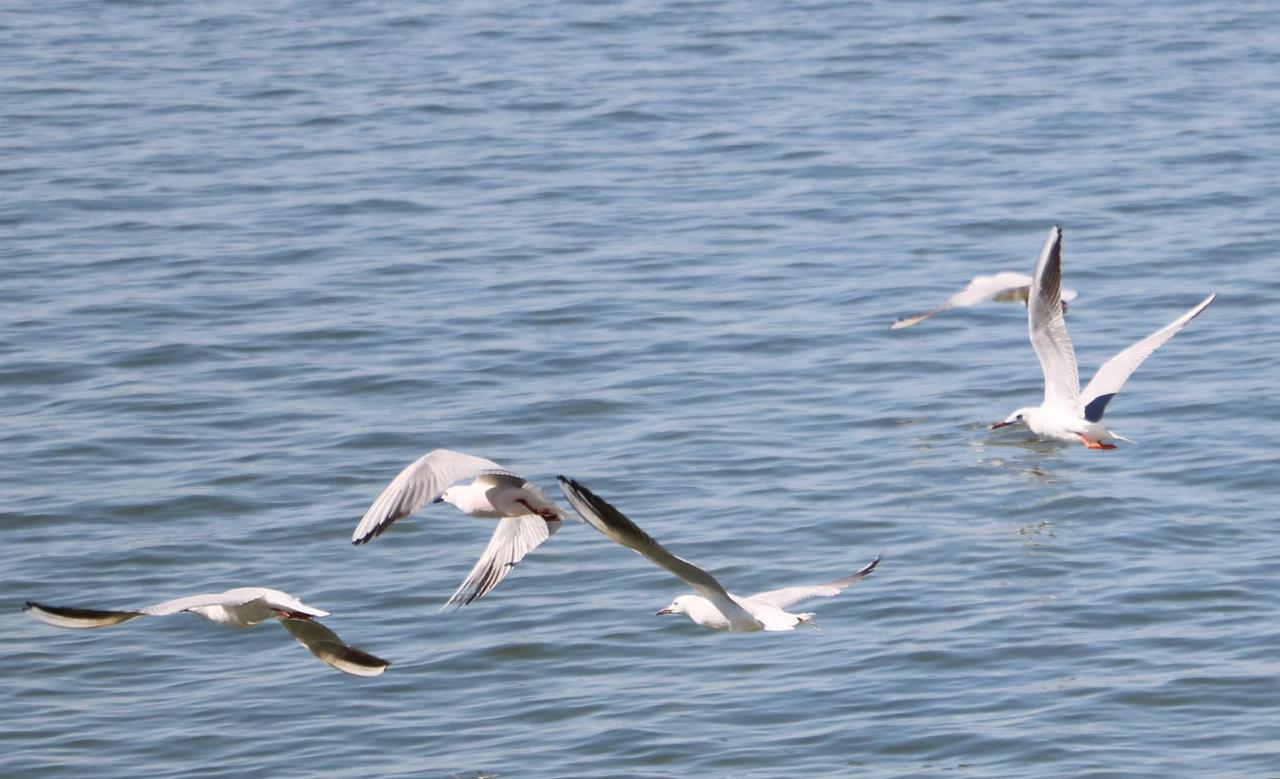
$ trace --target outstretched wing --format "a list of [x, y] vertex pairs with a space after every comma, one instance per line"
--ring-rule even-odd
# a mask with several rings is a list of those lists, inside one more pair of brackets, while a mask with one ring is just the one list
[[141, 609], [140, 613], [151, 616], [166, 616], [201, 607], [214, 606], [234, 607], [266, 596], [276, 591], [254, 587], [242, 587], [219, 593], [192, 595], [163, 602]]
[[49, 606], [27, 600], [22, 610], [37, 620], [47, 624], [63, 628], [82, 629], [99, 628], [117, 624], [142, 616], [144, 612], [136, 611], [117, 611], [99, 610], [71, 607]]
[[347, 644], [333, 631], [315, 620], [307, 619], [286, 618], [279, 620], [295, 639], [322, 661], [334, 668], [348, 674], [364, 677], [379, 676], [391, 663]]
[[1040, 362], [1045, 384], [1044, 403], [1046, 407], [1056, 406], [1076, 413], [1080, 411], [1079, 381], [1075, 353], [1067, 331], [1061, 301], [1061, 255], [1062, 233], [1060, 226], [1054, 225], [1038, 258], [1028, 302], [1028, 320], [1030, 340]]
[[1216, 299], [1216, 294], [1211, 294], [1199, 304], [1174, 321], [1115, 355], [1102, 365], [1081, 394], [1081, 401], [1084, 405], [1084, 416], [1088, 421], [1097, 422], [1101, 420], [1108, 404], [1134, 371], [1157, 349], [1177, 333]]
[[507, 470], [489, 460], [445, 449], [437, 449], [425, 455], [404, 469], [382, 492], [373, 502], [360, 521], [352, 534], [352, 543], [357, 545], [365, 543], [378, 536], [397, 520], [407, 516], [440, 495], [445, 489], [456, 482], [486, 473], [514, 476]]
[[791, 606], [810, 599], [821, 597], [834, 597], [875, 571], [882, 557], [878, 555], [874, 560], [858, 571], [846, 577], [820, 585], [790, 587], [761, 593], [751, 596], [750, 600], [764, 602], [785, 610]]
[[537, 515], [525, 515], [516, 517], [506, 517], [500, 520], [488, 544], [479, 559], [462, 584], [441, 610], [451, 607], [458, 608], [481, 598], [499, 584], [526, 554], [545, 541], [561, 527], [561, 520], [547, 520]]
[[682, 579], [713, 604], [730, 623], [734, 629], [757, 627], [761, 624], [745, 609], [734, 601], [714, 577], [696, 566], [670, 553], [614, 507], [574, 480], [559, 475], [560, 486], [566, 497], [584, 520], [616, 543], [629, 548]]
[[959, 292], [953, 295], [940, 305], [929, 311], [897, 320], [891, 325], [891, 329], [900, 329], [913, 326], [940, 313], [959, 307], [967, 307], [991, 300], [1015, 295], [1021, 290], [1022, 294], [1016, 297], [1026, 300], [1026, 290], [1032, 282], [1031, 277], [1025, 274], [1003, 271], [991, 276], [976, 276]]

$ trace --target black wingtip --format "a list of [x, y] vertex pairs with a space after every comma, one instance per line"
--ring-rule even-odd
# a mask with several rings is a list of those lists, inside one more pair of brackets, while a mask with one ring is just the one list
[[362, 537], [357, 539], [353, 539], [351, 543], [356, 546], [367, 544], [384, 533], [396, 520], [407, 515], [402, 515], [399, 517], [390, 517], [374, 527]]

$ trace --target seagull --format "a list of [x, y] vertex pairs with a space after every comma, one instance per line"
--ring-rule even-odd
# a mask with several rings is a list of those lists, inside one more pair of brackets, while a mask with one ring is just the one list
[[700, 626], [733, 632], [788, 631], [801, 624], [812, 626], [813, 612], [789, 613], [786, 608], [813, 598], [835, 596], [873, 572], [881, 560], [879, 555], [866, 566], [849, 576], [819, 585], [792, 587], [760, 593], [746, 598], [728, 593], [715, 578], [700, 568], [672, 554], [610, 504], [573, 479], [558, 476], [559, 483], [566, 497], [584, 520], [616, 543], [629, 548], [682, 579], [701, 594], [681, 595], [656, 615], [684, 614]]
[[[441, 610], [470, 604], [496, 587], [525, 555], [545, 541], [560, 528], [563, 512], [528, 481], [489, 460], [445, 449], [436, 449], [423, 456], [403, 470], [372, 503], [352, 534], [353, 545], [364, 544], [381, 534], [397, 520], [406, 517], [428, 503], [448, 502], [472, 517], [500, 519], [489, 543], [464, 581]], [[458, 483], [473, 478], [469, 484]]]
[[1117, 354], [1102, 365], [1082, 392], [1079, 388], [1077, 362], [1066, 328], [1059, 297], [1062, 230], [1056, 224], [1051, 230], [1037, 262], [1028, 313], [1030, 339], [1041, 365], [1045, 383], [1044, 400], [1040, 406], [1019, 408], [992, 429], [1024, 423], [1036, 435], [1064, 441], [1080, 441], [1089, 449], [1115, 449], [1112, 440], [1132, 441], [1104, 428], [1101, 421], [1107, 405], [1141, 363], [1213, 302], [1217, 294], [1211, 294], [1181, 317]]
[[365, 677], [379, 676], [391, 663], [345, 643], [331, 630], [314, 620], [330, 615], [325, 611], [314, 608], [281, 591], [257, 587], [240, 587], [221, 593], [188, 596], [129, 611], [109, 611], [70, 607], [50, 606], [30, 601], [25, 602], [23, 611], [41, 622], [61, 628], [85, 629], [106, 627], [144, 616], [166, 616], [188, 611], [232, 628], [250, 627], [277, 618], [297, 640], [323, 662], [344, 673]]
[[[890, 329], [895, 330], [913, 326], [940, 313], [956, 308], [973, 306], [987, 301], [1027, 303], [1032, 278], [1028, 275], [1009, 271], [1001, 271], [992, 276], [976, 276], [959, 292], [949, 298], [939, 306], [926, 312], [899, 319], [892, 324]], [[1062, 290], [1063, 310], [1067, 310], [1067, 301], [1075, 300], [1077, 293], [1072, 290]]]

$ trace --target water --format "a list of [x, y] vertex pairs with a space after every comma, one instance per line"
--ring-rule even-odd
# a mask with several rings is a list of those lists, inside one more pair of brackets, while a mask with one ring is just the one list
[[[1274, 4], [686, 3], [56, 3], [9, 6], [0, 16], [0, 227], [0, 453], [2, 774], [27, 777], [244, 776], [779, 777], [1276, 776], [1280, 768], [1275, 450], [1280, 89]], [[836, 577], [883, 553], [882, 570], [840, 598], [816, 604], [821, 632], [727, 636], [652, 615], [683, 586], [581, 524], [568, 525], [485, 600], [448, 618], [435, 614], [484, 546], [490, 526], [436, 507], [362, 549], [346, 542], [369, 501], [403, 465], [434, 446], [489, 456], [553, 489], [557, 472], [579, 477], [671, 547], [745, 593]], [[1111, 426], [1141, 443], [1107, 454], [989, 435], [987, 425], [1039, 397], [1040, 380], [1018, 308], [991, 305], [891, 334], [890, 321], [940, 301], [976, 272], [1029, 269], [1051, 223], [1065, 225], [1065, 282], [1082, 293], [1069, 321], [1086, 378], [1108, 356], [1217, 290], [1220, 300], [1144, 366], [1108, 410]], [[271, 625], [240, 633], [179, 616], [85, 633], [43, 627], [18, 612], [24, 599], [110, 608], [247, 584], [280, 587], [332, 612], [335, 631], [396, 664], [375, 681], [332, 673]]]

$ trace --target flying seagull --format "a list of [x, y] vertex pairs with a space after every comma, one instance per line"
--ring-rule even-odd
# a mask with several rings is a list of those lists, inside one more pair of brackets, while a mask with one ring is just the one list
[[[500, 583], [523, 557], [560, 529], [563, 512], [531, 483], [489, 460], [445, 449], [435, 449], [404, 469], [373, 502], [352, 533], [352, 544], [364, 544], [381, 534], [396, 521], [409, 515], [428, 503], [448, 502], [472, 517], [498, 519], [498, 524], [487, 546], [465, 580], [444, 606], [457, 608], [478, 600]], [[458, 483], [469, 479], [474, 480], [467, 484]]]
[[[896, 320], [889, 329], [901, 329], [913, 326], [940, 313], [956, 308], [975, 306], [986, 301], [1027, 303], [1032, 277], [1025, 274], [1008, 271], [1001, 271], [992, 276], [976, 276], [959, 292], [949, 298], [939, 306], [929, 311]], [[1067, 301], [1075, 300], [1077, 293], [1072, 290], [1063, 290], [1061, 295], [1063, 302], [1063, 310], [1067, 311]]]
[[58, 627], [80, 629], [100, 628], [121, 623], [143, 616], [166, 616], [188, 611], [232, 628], [250, 627], [277, 618], [297, 640], [323, 662], [344, 673], [365, 677], [378, 676], [391, 664], [344, 642], [332, 631], [315, 620], [330, 613], [309, 606], [281, 591], [256, 587], [240, 587], [222, 593], [194, 595], [167, 601], [133, 611], [109, 611], [70, 607], [50, 606], [28, 601], [22, 610], [37, 620]]
[[739, 632], [793, 630], [799, 624], [812, 625], [813, 612], [789, 613], [786, 608], [814, 598], [835, 596], [873, 572], [881, 561], [879, 555], [866, 566], [849, 576], [819, 585], [792, 587], [760, 593], [749, 597], [740, 597], [727, 592], [713, 576], [689, 562], [670, 553], [618, 510], [573, 479], [559, 476], [560, 486], [566, 497], [584, 520], [616, 543], [629, 548], [682, 579], [700, 594], [680, 595], [657, 615], [684, 614], [702, 627]]
[[1030, 339], [1040, 363], [1045, 381], [1044, 400], [1040, 406], [1018, 408], [1003, 421], [993, 425], [992, 430], [1022, 423], [1038, 436], [1065, 441], [1080, 441], [1090, 449], [1115, 449], [1112, 440], [1128, 440], [1106, 429], [1101, 422], [1107, 405], [1141, 363], [1213, 302], [1217, 294], [1210, 295], [1182, 316], [1114, 356], [1102, 365], [1082, 392], [1079, 388], [1077, 363], [1060, 305], [1061, 227], [1054, 225], [1037, 261], [1028, 313]]

